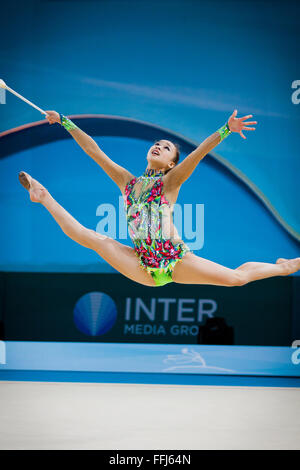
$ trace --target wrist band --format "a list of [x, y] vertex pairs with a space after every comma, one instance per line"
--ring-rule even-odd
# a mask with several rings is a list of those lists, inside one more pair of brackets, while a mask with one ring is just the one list
[[230, 134], [233, 132], [229, 129], [228, 122], [222, 126], [217, 132], [219, 132], [221, 139], [221, 141], [225, 138]]
[[72, 121], [63, 115], [64, 114], [59, 113], [61, 122], [61, 124], [67, 131], [71, 130], [76, 129], [78, 128]]

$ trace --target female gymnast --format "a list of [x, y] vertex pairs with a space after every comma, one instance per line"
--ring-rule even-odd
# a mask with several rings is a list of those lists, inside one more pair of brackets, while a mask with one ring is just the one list
[[246, 262], [234, 270], [195, 255], [180, 238], [172, 220], [173, 210], [181, 186], [190, 176], [202, 158], [221, 142], [226, 137], [234, 131], [246, 140], [243, 130], [256, 130], [248, 125], [258, 124], [256, 121], [245, 121], [253, 115], [237, 118], [237, 110], [234, 110], [227, 123], [207, 138], [179, 164], [179, 149], [176, 143], [166, 140], [156, 141], [149, 150], [147, 156], [148, 163], [143, 175], [136, 177], [126, 169], [112, 161], [99, 147], [93, 139], [77, 127], [73, 122], [63, 115], [54, 111], [46, 111], [46, 118], [50, 124], [59, 123], [65, 128], [88, 155], [95, 160], [118, 186], [123, 196], [129, 232], [135, 248], [123, 244], [111, 238], [84, 227], [67, 212], [51, 195], [45, 187], [27, 173], [19, 172], [19, 181], [29, 191], [31, 201], [40, 203], [50, 212], [65, 234], [76, 242], [96, 252], [114, 268], [133, 281], [148, 286], [161, 286], [171, 282], [183, 284], [208, 284], [222, 286], [241, 286], [253, 281], [276, 276], [285, 276], [300, 270], [300, 258], [289, 259], [279, 258], [275, 264], [259, 262]]

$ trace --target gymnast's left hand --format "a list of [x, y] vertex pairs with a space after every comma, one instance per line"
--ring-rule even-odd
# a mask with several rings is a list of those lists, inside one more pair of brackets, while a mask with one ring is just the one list
[[237, 109], [236, 111], [235, 109], [233, 113], [228, 120], [228, 124], [229, 128], [232, 132], [238, 132], [242, 138], [246, 139], [246, 138], [242, 131], [245, 130], [255, 130], [255, 127], [246, 127], [249, 125], [257, 124], [257, 121], [251, 121], [245, 122], [246, 119], [253, 117], [252, 115], [249, 115], [239, 118], [236, 117], [237, 113]]

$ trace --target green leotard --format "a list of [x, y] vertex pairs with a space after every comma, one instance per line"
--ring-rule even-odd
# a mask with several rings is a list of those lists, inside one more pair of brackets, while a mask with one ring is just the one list
[[139, 258], [141, 267], [147, 271], [154, 279], [157, 286], [163, 285], [172, 282], [172, 272], [177, 262], [181, 260], [186, 252], [191, 251], [187, 245], [180, 239], [172, 220], [172, 213], [169, 201], [165, 197], [163, 190], [163, 172], [152, 170], [146, 170], [142, 176], [133, 178], [126, 186], [124, 200], [128, 226], [129, 234], [134, 244], [134, 249], [136, 254]]

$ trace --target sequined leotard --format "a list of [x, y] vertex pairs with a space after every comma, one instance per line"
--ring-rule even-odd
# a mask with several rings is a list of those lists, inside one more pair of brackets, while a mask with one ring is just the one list
[[133, 242], [135, 252], [139, 259], [141, 267], [151, 274], [155, 281], [156, 285], [163, 285], [172, 281], [172, 273], [175, 265], [184, 255], [187, 251], [191, 251], [187, 245], [180, 239], [177, 231], [172, 222], [172, 213], [169, 201], [165, 197], [163, 190], [163, 172], [156, 170], [146, 169], [142, 176], [133, 178], [125, 187], [125, 195], [124, 200], [129, 234]]

